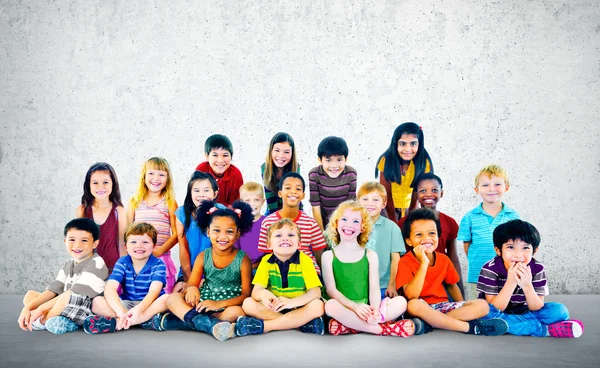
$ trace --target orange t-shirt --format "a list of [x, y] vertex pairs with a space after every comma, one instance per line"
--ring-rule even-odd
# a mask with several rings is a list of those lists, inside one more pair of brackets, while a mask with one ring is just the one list
[[[456, 284], [460, 278], [449, 257], [442, 253], [434, 252], [435, 259], [433, 264], [428, 267], [422, 290], [419, 297], [424, 300], [429, 304], [433, 304], [448, 301], [448, 297], [443, 283], [450, 284]], [[409, 283], [412, 280], [419, 268], [420, 263], [411, 251], [402, 256], [399, 262], [396, 280], [396, 285], [398, 289]]]

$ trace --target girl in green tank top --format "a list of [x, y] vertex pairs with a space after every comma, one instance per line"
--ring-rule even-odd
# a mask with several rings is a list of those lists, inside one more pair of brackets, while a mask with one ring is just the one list
[[368, 211], [356, 201], [346, 201], [339, 205], [332, 215], [326, 231], [328, 238], [334, 243], [332, 250], [324, 252], [321, 261], [327, 294], [330, 298], [325, 305], [325, 312], [332, 318], [329, 324], [329, 332], [334, 335], [353, 333], [361, 331], [379, 335], [408, 337], [414, 333], [414, 323], [410, 320], [396, 320], [406, 311], [407, 303], [403, 297], [399, 296], [382, 300], [379, 285], [378, 259], [375, 251], [365, 249], [372, 226]]

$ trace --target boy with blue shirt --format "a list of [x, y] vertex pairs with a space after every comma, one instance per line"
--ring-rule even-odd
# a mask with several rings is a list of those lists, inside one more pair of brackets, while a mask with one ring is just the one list
[[396, 285], [396, 278], [398, 266], [404, 243], [400, 229], [396, 223], [382, 216], [381, 213], [385, 207], [387, 202], [387, 195], [385, 187], [381, 184], [376, 182], [368, 182], [361, 185], [358, 192], [358, 199], [362, 206], [366, 208], [374, 225], [367, 246], [376, 252], [379, 262], [379, 279], [382, 300], [385, 296], [392, 298], [398, 296]]
[[481, 170], [475, 178], [475, 192], [481, 196], [483, 202], [464, 216], [461, 221], [457, 239], [464, 242], [464, 248], [468, 261], [468, 274], [465, 292], [467, 299], [477, 299], [476, 285], [481, 268], [488, 261], [496, 256], [492, 236], [494, 229], [499, 225], [511, 220], [521, 218], [517, 212], [502, 202], [502, 195], [510, 188], [508, 177], [504, 169], [497, 165], [488, 165]]
[[[134, 325], [140, 324], [142, 328], [160, 330], [161, 313], [167, 310], [165, 294], [163, 288], [166, 283], [166, 267], [163, 261], [152, 255], [152, 252], [157, 240], [157, 231], [152, 225], [145, 223], [134, 223], [127, 231], [125, 236], [127, 255], [119, 259], [107, 281], [103, 297], [94, 298], [92, 309], [96, 314], [87, 318], [84, 323], [84, 331], [91, 334], [111, 332], [128, 328]], [[117, 291], [120, 285], [123, 291], [120, 297]]]

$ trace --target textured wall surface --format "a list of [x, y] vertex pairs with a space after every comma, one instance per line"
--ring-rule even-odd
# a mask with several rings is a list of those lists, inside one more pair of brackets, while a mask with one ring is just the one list
[[237, 1], [193, 2], [103, 1], [96, 4], [74, 2], [2, 1], [0, 8], [0, 294], [21, 293], [30, 288], [42, 289], [54, 276], [67, 255], [62, 242], [62, 228], [74, 215], [86, 170], [95, 161], [107, 161], [116, 168], [124, 200], [132, 196], [142, 163], [154, 154], [166, 157], [172, 166], [179, 203], [183, 202], [187, 180], [196, 164], [203, 160], [203, 141], [215, 132], [228, 135], [235, 145], [234, 164], [241, 168], [246, 180], [258, 180], [271, 135], [285, 130], [294, 136], [304, 176], [317, 163], [316, 146], [327, 135], [343, 135], [350, 145], [350, 163], [359, 171], [359, 183], [373, 179], [375, 161], [389, 143], [394, 127], [405, 121], [415, 121], [424, 127], [426, 146], [446, 187], [440, 209], [458, 220], [479, 202], [472, 188], [473, 175], [485, 164], [498, 163], [508, 171], [512, 185], [504, 200], [540, 229], [543, 239], [537, 258], [547, 265], [552, 293], [600, 293], [600, 252], [598, 231], [600, 164], [599, 92], [600, 64], [600, 3], [596, 1], [320, 1]]

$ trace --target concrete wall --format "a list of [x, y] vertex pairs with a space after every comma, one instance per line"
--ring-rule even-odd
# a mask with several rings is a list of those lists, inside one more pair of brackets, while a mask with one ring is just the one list
[[599, 91], [600, 2], [594, 1], [302, 1], [193, 1], [185, 2], [103, 1], [97, 4], [63, 1], [49, 2], [3, 0], [0, 9], [0, 293], [11, 294], [44, 287], [67, 257], [62, 241], [62, 226], [73, 217], [81, 196], [85, 171], [95, 161], [107, 161], [116, 168], [125, 200], [132, 196], [142, 162], [154, 155], [164, 156], [171, 164], [179, 201], [183, 202], [187, 180], [196, 164], [203, 160], [203, 142], [208, 135], [218, 132], [228, 135], [235, 145], [234, 163], [241, 168], [246, 180], [259, 180], [269, 138], [279, 130], [294, 135], [304, 175], [316, 162], [316, 148], [321, 138], [333, 134], [345, 137], [350, 147], [350, 163], [359, 170], [359, 182], [373, 179], [374, 162], [388, 144], [393, 128], [405, 121], [415, 121], [424, 127], [426, 146], [445, 185], [445, 196], [439, 208], [458, 220], [479, 202], [471, 183], [476, 172], [487, 163], [499, 163], [507, 169], [513, 185], [504, 200], [539, 228], [544, 239], [537, 257], [547, 265], [552, 293], [600, 293], [596, 271], [600, 266], [599, 236], [594, 227], [598, 222], [600, 166]]

